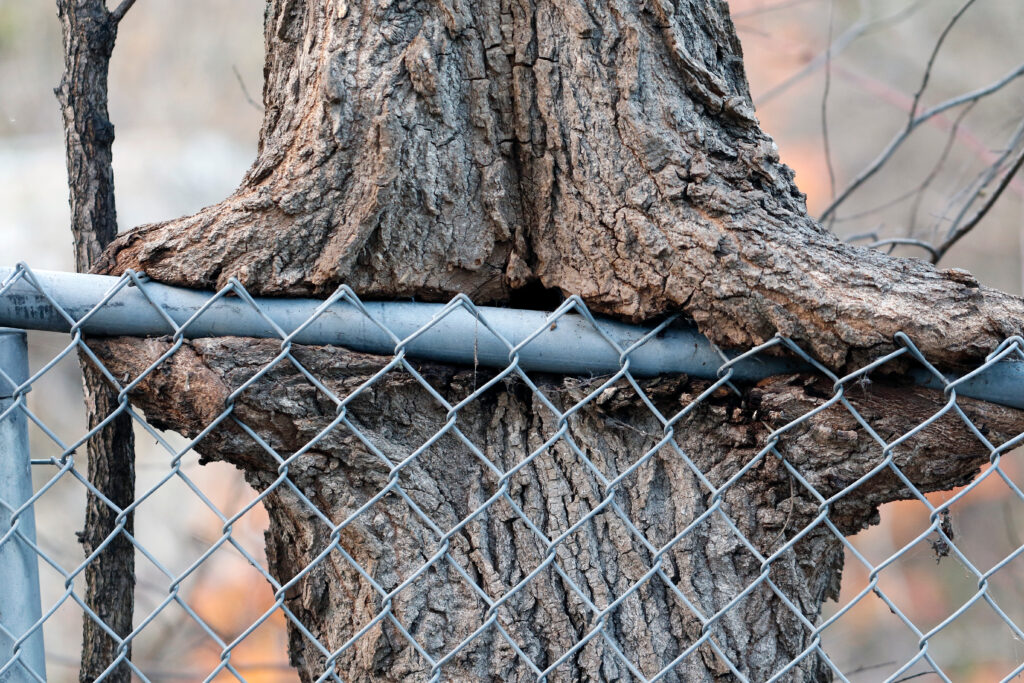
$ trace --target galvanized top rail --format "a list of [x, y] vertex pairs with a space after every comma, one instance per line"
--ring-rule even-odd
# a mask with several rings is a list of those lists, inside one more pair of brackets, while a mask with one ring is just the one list
[[[253, 298], [236, 281], [216, 293], [163, 285], [131, 271], [122, 277], [32, 270], [0, 266], [0, 326], [110, 336], [182, 336], [186, 338], [233, 336], [272, 338], [309, 345], [335, 345], [369, 353], [388, 354], [404, 351], [408, 356], [439, 362], [505, 368], [515, 360], [523, 370], [594, 376], [618, 372], [627, 362], [632, 375], [684, 374], [713, 380], [728, 368], [734, 381], [750, 381], [807, 368], [810, 358], [766, 358], [762, 355], [722, 352], [700, 333], [672, 318], [651, 329], [592, 316], [582, 301], [573, 296], [552, 313], [475, 305], [462, 294], [447, 304], [407, 302], [362, 302], [349, 287], [342, 287], [326, 299]], [[1006, 359], [955, 385], [958, 394], [1024, 409], [1024, 363]], [[930, 370], [923, 368], [911, 372], [918, 383], [940, 389], [949, 387]]]

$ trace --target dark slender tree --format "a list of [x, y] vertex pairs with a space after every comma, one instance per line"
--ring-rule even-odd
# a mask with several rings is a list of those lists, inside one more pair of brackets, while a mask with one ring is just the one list
[[[119, 654], [119, 643], [106, 632], [108, 628], [121, 638], [131, 633], [134, 598], [134, 547], [121, 530], [133, 533], [133, 514], [120, 523], [118, 514], [134, 501], [134, 441], [132, 421], [118, 401], [118, 393], [82, 353], [83, 381], [88, 428], [95, 431], [86, 443], [88, 477], [97, 493], [88, 492], [84, 530], [78, 535], [87, 556], [100, 551], [85, 569], [87, 606], [103, 623], [87, 613], [83, 621], [83, 643], [80, 681], [91, 682], [103, 673]], [[125, 0], [115, 11], [108, 11], [102, 0], [57, 0], [64, 47], [65, 71], [56, 92], [63, 116], [75, 265], [78, 272], [89, 272], [118, 232], [111, 161], [114, 130], [107, 113], [107, 85], [108, 67], [120, 20], [135, 0]], [[105, 680], [127, 683], [130, 679], [130, 667], [121, 663]], [[130, 642], [124, 652], [130, 657]]]

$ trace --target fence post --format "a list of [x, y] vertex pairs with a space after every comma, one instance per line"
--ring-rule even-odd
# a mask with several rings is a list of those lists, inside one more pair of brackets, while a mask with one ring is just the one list
[[[37, 554], [25, 538], [35, 544], [35, 522], [33, 509], [18, 510], [33, 494], [26, 415], [16, 407], [0, 420], [0, 586], [0, 672], [0, 681], [46, 681], [42, 626], [31, 630], [41, 617], [41, 604]], [[28, 375], [26, 332], [0, 327], [0, 368], [16, 385], [24, 382]], [[0, 373], [0, 417], [17, 402], [11, 382]]]

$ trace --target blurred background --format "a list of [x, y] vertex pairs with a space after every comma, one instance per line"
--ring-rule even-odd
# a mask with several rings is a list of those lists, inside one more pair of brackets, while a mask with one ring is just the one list
[[[113, 162], [121, 229], [194, 212], [229, 195], [253, 159], [261, 117], [263, 3], [259, 0], [141, 0], [122, 21], [111, 67], [110, 112], [117, 131]], [[741, 39], [758, 116], [793, 169], [813, 215], [821, 215], [905, 127], [934, 46], [965, 2], [958, 0], [735, 0], [730, 4]], [[138, 555], [137, 624], [144, 623], [166, 597], [171, 580], [214, 547], [211, 557], [179, 587], [195, 616], [172, 604], [143, 628], [132, 657], [151, 680], [203, 680], [219, 663], [223, 645], [244, 636], [232, 651], [231, 663], [251, 681], [296, 681], [286, 665], [284, 619], [272, 606], [271, 589], [245, 556], [261, 561], [266, 515], [238, 473], [222, 462], [200, 467], [194, 454], [174, 457], [183, 444], [179, 436], [138, 432], [138, 489], [145, 492], [177, 465], [180, 472], [140, 505], [135, 527], [152, 555]], [[1024, 78], [970, 106], [951, 109], [920, 124], [879, 171], [835, 207], [827, 222], [837, 233], [865, 244], [894, 239], [917, 242], [894, 246], [901, 256], [927, 257], [961, 215], [969, 217], [993, 195], [1019, 141], [1024, 114]], [[53, 92], [62, 72], [61, 34], [52, 1], [0, 0], [0, 264], [27, 261], [34, 269], [73, 269], [61, 120]], [[939, 558], [932, 546], [928, 506], [918, 500], [884, 507], [880, 524], [849, 539], [862, 558], [876, 567], [902, 548], [908, 550], [877, 574], [878, 586], [919, 630], [927, 633], [963, 607], [978, 593], [978, 578], [956, 554]], [[969, 6], [945, 37], [917, 112], [992, 83], [1024, 63], [1024, 8], [1018, 0], [979, 0]], [[884, 680], [918, 653], [918, 636], [872, 592], [857, 599], [872, 578], [864, 563], [849, 553], [840, 601], [828, 604], [825, 617], [842, 614], [823, 634], [826, 651], [851, 681]], [[1024, 485], [1020, 452], [1005, 456], [1000, 467], [953, 505], [950, 519], [957, 547], [979, 572], [988, 572], [1024, 544], [1024, 503], [999, 475]], [[1024, 660], [1024, 645], [984, 601], [976, 601], [934, 637], [928, 651], [955, 681], [999, 681]], [[1024, 245], [1024, 175], [1009, 183], [979, 225], [942, 258], [942, 266], [967, 268], [985, 284], [1021, 294]], [[37, 505], [38, 542], [70, 572], [83, 560], [74, 533], [81, 528], [85, 489], [65, 476]], [[77, 359], [63, 359], [33, 392], [31, 406], [66, 444], [84, 432]], [[51, 681], [77, 680], [81, 609], [69, 599], [45, 628]], [[1024, 555], [1014, 558], [988, 579], [988, 590], [1015, 623], [1024, 626]], [[32, 340], [34, 368], [60, 352], [66, 340], [58, 335], [34, 334]], [[54, 604], [65, 593], [64, 576], [43, 566], [44, 602]], [[61, 452], [51, 437], [36, 428], [31, 446], [37, 459]], [[921, 662], [901, 675], [912, 676], [929, 669]], [[228, 527], [238, 546], [219, 543]], [[951, 492], [929, 496], [934, 505], [958, 493]], [[37, 467], [40, 486], [54, 474]], [[235, 680], [225, 671], [216, 680]]]

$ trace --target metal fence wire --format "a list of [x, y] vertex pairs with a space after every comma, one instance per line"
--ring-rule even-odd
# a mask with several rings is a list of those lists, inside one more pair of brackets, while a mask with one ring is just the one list
[[[1012, 680], [1024, 672], [1024, 545], [1015, 526], [1024, 516], [1017, 447], [1024, 443], [1024, 338], [1009, 338], [970, 372], [948, 377], [930, 364], [908, 337], [894, 339], [896, 350], [841, 378], [782, 336], [741, 353], [723, 353], [673, 317], [650, 329], [593, 317], [581, 300], [570, 297], [553, 313], [477, 307], [464, 295], [442, 304], [363, 302], [346, 286], [322, 302], [254, 298], [236, 281], [214, 294], [177, 290], [130, 272], [119, 278], [35, 272], [23, 265], [0, 270], [0, 325], [57, 332], [30, 337], [31, 364], [25, 358], [24, 334], [8, 329], [0, 342], [0, 681], [75, 679], [81, 618], [106, 626], [84, 597], [84, 570], [118, 536], [130, 541], [140, 566], [133, 632], [115, 639], [118, 655], [100, 678], [126, 665], [139, 680], [290, 680], [284, 638], [266, 640], [265, 631], [285, 629], [307, 680], [349, 680], [359, 665], [381, 680], [470, 680], [493, 666], [521, 680], [570, 680], [588, 669], [589, 680], [691, 680], [698, 669], [719, 680]], [[92, 555], [58, 539], [81, 527], [84, 493], [101, 494], [87, 478], [84, 445], [93, 434], [63, 413], [83, 408], [49, 377], [77, 367], [79, 355], [100, 367], [139, 437], [163, 456], [147, 456], [133, 506], [115, 510], [118, 527]], [[198, 347], [228, 336], [262, 339], [220, 348], [232, 356], [221, 406], [192, 416], [187, 439], [163, 430], [192, 397], [164, 379]], [[751, 388], [781, 376], [817, 397], [813, 403], [765, 407], [758, 443], [736, 443], [742, 462], [719, 463], [698, 451], [717, 418], [724, 434]], [[205, 444], [207, 460], [228, 449], [262, 463], [241, 503], [220, 501], [196, 461]], [[932, 396], [931, 412], [897, 433], [891, 426], [915, 415], [897, 405], [872, 415], [862, 401], [893, 368]], [[826, 415], [869, 451], [869, 466], [851, 475], [839, 462], [820, 468], [804, 454]], [[501, 424], [488, 398], [498, 392], [513, 392], [541, 418], [536, 438], [482, 443], [479, 424]], [[521, 478], [554, 456], [562, 476], [585, 482], [588, 493], [563, 504], [575, 515], [542, 514], [550, 500], [532, 500]], [[959, 479], [951, 492], [939, 495], [924, 458], [940, 463], [936, 448], [910, 449], [932, 427], [954, 424], [975, 443], [976, 454], [951, 458], [939, 474]], [[343, 506], [305, 480], [314, 471], [330, 479], [329, 453], [359, 448], [363, 476]], [[274, 495], [316, 527], [309, 539], [277, 522], [268, 554], [243, 526]], [[464, 509], [443, 501], [445, 490], [423, 491], [415, 475], [457, 448], [466, 466]], [[489, 515], [506, 525], [512, 539], [502, 562], [519, 562], [519, 571], [485, 575], [471, 556], [503, 550], [474, 547], [474, 529]], [[300, 419], [294, 396], [312, 397], [321, 414], [286, 440], [272, 432], [254, 406], [278, 394], [283, 421]], [[738, 635], [753, 606], [761, 605], [796, 644], [779, 638], [768, 655], [749, 656], [759, 645]], [[751, 521], [747, 485], [753, 473], [769, 469], [785, 484], [774, 514]], [[872, 545], [869, 526], [882, 489], [898, 491], [898, 520], [909, 528]], [[402, 421], [367, 414], [396, 377], [421, 397]], [[189, 526], [186, 499], [214, 521], [191, 555], [169, 541], [167, 528]], [[686, 473], [692, 505], [639, 505], [668, 472]], [[378, 355], [335, 372], [309, 347], [331, 344]], [[812, 565], [833, 562], [805, 550], [814, 541], [846, 555], [845, 579], [815, 577]], [[149, 337], [153, 358], [119, 359], [110, 335]], [[550, 588], [563, 597], [567, 616], [554, 624], [546, 611], [521, 612]], [[697, 546], [725, 543], [723, 567], [685, 565]], [[957, 515], [981, 499], [984, 520], [970, 534], [954, 533]], [[583, 548], [578, 535], [597, 522], [613, 530], [610, 542]], [[463, 379], [439, 390], [429, 363], [460, 367]], [[976, 423], [978, 399], [989, 401], [1008, 428]], [[587, 576], [605, 565], [619, 568], [604, 595]], [[252, 602], [261, 606], [241, 624], [223, 617]], [[798, 574], [821, 585], [793, 586], [794, 557], [807, 557]], [[195, 640], [170, 648], [176, 632], [188, 628]], [[465, 664], [487, 642], [490, 662]], [[242, 560], [231, 570], [216, 561], [224, 553]], [[144, 521], [152, 507], [162, 510], [161, 526]], [[232, 571], [211, 589], [200, 586], [220, 571]], [[702, 588], [687, 572], [699, 571], [713, 580]], [[653, 509], [670, 511], [676, 519], [649, 519]], [[253, 590], [238, 566], [265, 588]], [[266, 664], [253, 666], [252, 642]], [[625, 443], [638, 451], [608, 456]], [[645, 645], [635, 634], [661, 633]], [[171, 505], [155, 501], [173, 488]], [[391, 671], [363, 660], [378, 656]], [[250, 588], [225, 593], [231, 581]]]

